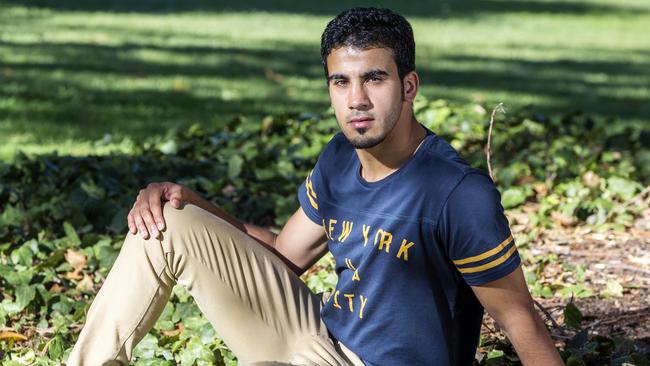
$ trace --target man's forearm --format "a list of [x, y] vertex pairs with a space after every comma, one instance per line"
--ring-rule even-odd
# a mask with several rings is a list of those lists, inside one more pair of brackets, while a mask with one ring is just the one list
[[195, 192], [187, 188], [186, 198], [188, 203], [195, 205], [221, 218], [270, 248], [274, 248], [275, 239], [277, 235], [269, 230], [252, 224], [244, 223], [240, 221], [216, 205], [200, 196]]
[[512, 343], [523, 365], [564, 365], [542, 320], [533, 308], [530, 313], [519, 317], [510, 324], [503, 326], [503, 329], [509, 339]]

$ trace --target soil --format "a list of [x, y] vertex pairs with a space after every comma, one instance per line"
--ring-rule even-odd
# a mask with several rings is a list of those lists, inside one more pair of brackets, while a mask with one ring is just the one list
[[[642, 216], [636, 220], [633, 227], [624, 232], [595, 232], [585, 227], [572, 228], [568, 227], [542, 231], [533, 243], [527, 245], [532, 255], [557, 255], [557, 260], [552, 261], [545, 266], [539, 277], [543, 284], [551, 285], [560, 283], [571, 284], [577, 282], [571, 270], [567, 272], [565, 264], [584, 266], [584, 279], [580, 282], [595, 295], [583, 298], [562, 298], [555, 296], [548, 298], [534, 298], [541, 306], [540, 315], [546, 322], [555, 341], [561, 346], [577, 332], [564, 325], [563, 311], [568, 302], [573, 301], [583, 315], [582, 328], [587, 329], [590, 335], [602, 335], [610, 338], [630, 341], [635, 352], [650, 356], [650, 209], [646, 209]], [[623, 288], [621, 296], [606, 296], [604, 292], [610, 280], [616, 280]], [[498, 334], [504, 342], [508, 343], [499, 331], [491, 318], [486, 315], [483, 330], [484, 334]], [[527, 230], [526, 225], [513, 225], [513, 233], [516, 238], [517, 230], [523, 231]]]

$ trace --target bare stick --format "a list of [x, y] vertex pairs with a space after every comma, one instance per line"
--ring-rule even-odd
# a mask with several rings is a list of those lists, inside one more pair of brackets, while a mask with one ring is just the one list
[[540, 303], [536, 300], [533, 299], [534, 304], [538, 307], [539, 310], [543, 312], [546, 317], [552, 324], [553, 328], [557, 330], [563, 334], [565, 334], [565, 332], [563, 328], [558, 324], [547, 309]]
[[495, 179], [491, 165], [491, 141], [494, 119], [495, 115], [497, 111], [499, 111], [504, 114], [506, 113], [503, 107], [503, 103], [501, 101], [493, 110], [491, 114], [488, 133], [488, 139], [486, 149], [486, 155], [487, 163], [489, 174], [492, 180], [495, 181]]

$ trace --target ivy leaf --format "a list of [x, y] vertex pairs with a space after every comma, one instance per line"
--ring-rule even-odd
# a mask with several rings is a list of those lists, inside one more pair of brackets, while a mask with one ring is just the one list
[[74, 301], [67, 296], [63, 294], [59, 294], [52, 297], [52, 310], [57, 311], [61, 314], [64, 315], [68, 314], [73, 308]]
[[236, 179], [241, 173], [244, 160], [241, 156], [237, 155], [233, 155], [229, 158], [228, 163], [228, 177], [232, 180]]
[[86, 181], [81, 183], [81, 187], [84, 192], [90, 197], [98, 200], [102, 200], [105, 199], [106, 193], [104, 189], [93, 181]]
[[574, 350], [578, 350], [582, 348], [588, 341], [588, 333], [586, 329], [579, 332], [567, 343], [566, 348], [568, 350], [572, 349]]
[[0, 215], [0, 226], [19, 225], [24, 219], [27, 213], [21, 208], [17, 207], [10, 204], [7, 204], [4, 209]]
[[580, 328], [583, 317], [582, 313], [580, 311], [574, 303], [570, 301], [566, 306], [564, 310], [565, 324], [570, 327], [577, 329]]
[[514, 187], [505, 190], [502, 195], [502, 204], [505, 209], [515, 207], [520, 205], [526, 201], [526, 194], [524, 189], [516, 187]]
[[193, 365], [196, 363], [200, 363], [205, 364], [205, 362], [199, 362], [202, 361], [206, 361], [214, 363], [215, 359], [214, 355], [207, 345], [202, 342], [199, 337], [192, 337], [187, 343], [184, 348], [180, 353], [180, 364], [184, 366], [185, 365]]
[[178, 145], [175, 140], [168, 140], [159, 147], [159, 150], [164, 154], [169, 155], [176, 154], [178, 151]]
[[15, 292], [16, 298], [16, 302], [20, 311], [27, 307], [35, 297], [36, 291], [33, 286], [26, 285], [22, 285], [17, 287]]
[[609, 279], [606, 285], [606, 289], [601, 292], [600, 295], [602, 298], [615, 297], [622, 297], [623, 295], [623, 287], [619, 282], [614, 279]]
[[58, 360], [62, 358], [66, 347], [65, 342], [61, 335], [57, 334], [50, 342], [48, 348], [48, 354], [52, 360]]
[[30, 267], [32, 265], [33, 259], [34, 254], [30, 248], [29, 241], [17, 249], [12, 252], [10, 256], [11, 259], [14, 264], [18, 264], [26, 267]]
[[492, 350], [488, 353], [487, 358], [488, 360], [492, 360], [501, 358], [504, 356], [504, 352], [501, 350]]
[[81, 241], [78, 236], [74, 228], [70, 223], [66, 221], [66, 222], [63, 223], [63, 228], [67, 238], [69, 246], [77, 246], [81, 244]]
[[586, 366], [586, 365], [582, 358], [578, 355], [572, 355], [567, 359], [566, 366]]
[[607, 188], [613, 193], [619, 197], [624, 200], [628, 200], [633, 198], [639, 186], [639, 184], [633, 181], [618, 177], [611, 177], [607, 179]]
[[156, 350], [158, 347], [158, 339], [154, 336], [149, 333], [138, 343], [133, 352], [134, 357], [138, 358], [151, 359], [155, 357]]

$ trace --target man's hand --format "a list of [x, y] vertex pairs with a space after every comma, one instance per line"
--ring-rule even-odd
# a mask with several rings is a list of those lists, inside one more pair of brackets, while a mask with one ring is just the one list
[[327, 242], [322, 226], [316, 224], [309, 219], [301, 208], [296, 211], [285, 225], [279, 235], [268, 229], [251, 224], [241, 222], [211, 202], [201, 197], [195, 192], [184, 186], [169, 182], [152, 183], [140, 191], [134, 204], [128, 215], [128, 226], [131, 233], [135, 234], [139, 233], [145, 240], [151, 236], [155, 238], [166, 228], [162, 210], [163, 202], [168, 201], [175, 208], [180, 208], [186, 204], [193, 204], [221, 218], [255, 239], [281, 258], [296, 274], [300, 275], [327, 252]]
[[161, 183], [152, 183], [140, 191], [132, 208], [127, 217], [129, 230], [133, 234], [139, 233], [144, 239], [148, 239], [150, 235], [155, 238], [159, 235], [159, 232], [165, 229], [165, 223], [162, 210], [162, 203], [168, 200], [174, 208], [179, 208], [186, 203], [191, 194], [189, 189], [181, 185], [170, 182], [165, 182]]

